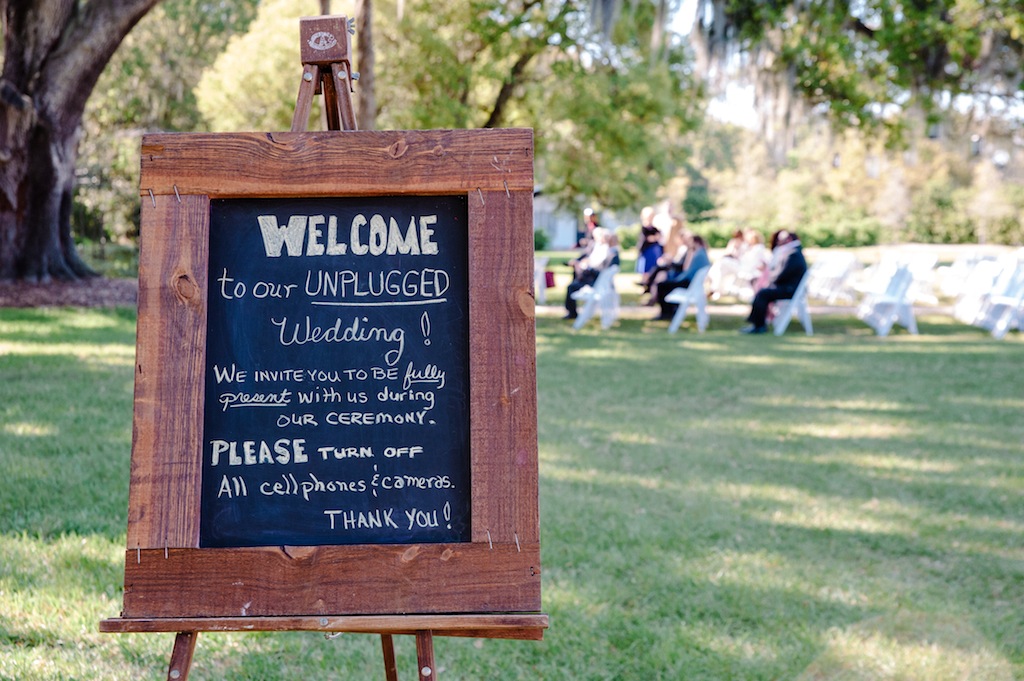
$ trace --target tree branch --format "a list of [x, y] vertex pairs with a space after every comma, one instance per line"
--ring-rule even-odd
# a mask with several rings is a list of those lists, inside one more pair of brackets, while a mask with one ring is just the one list
[[510, 70], [509, 77], [505, 79], [497, 95], [488, 120], [482, 127], [487, 128], [499, 127], [503, 119], [506, 106], [512, 95], [515, 88], [520, 84], [526, 67], [539, 51], [532, 46], [528, 51], [521, 55]]

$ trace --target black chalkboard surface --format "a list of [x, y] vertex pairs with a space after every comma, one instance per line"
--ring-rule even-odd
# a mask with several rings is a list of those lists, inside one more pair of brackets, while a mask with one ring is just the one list
[[462, 542], [470, 540], [468, 244], [466, 195], [353, 198], [224, 199], [211, 201], [208, 312], [200, 531], [200, 547]]

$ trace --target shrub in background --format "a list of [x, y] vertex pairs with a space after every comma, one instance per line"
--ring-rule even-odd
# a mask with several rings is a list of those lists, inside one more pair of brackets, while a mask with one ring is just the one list
[[691, 183], [682, 202], [682, 208], [690, 224], [701, 223], [713, 220], [716, 207], [709, 191], [706, 181], [702, 179], [698, 182]]
[[638, 222], [633, 224], [620, 226], [616, 228], [615, 232], [619, 240], [619, 251], [635, 249], [639, 242], [640, 228], [640, 223]]
[[544, 230], [538, 229], [534, 231], [534, 245], [535, 251], [540, 251], [545, 250], [549, 242], [549, 236]]
[[[711, 248], [722, 248], [726, 246], [729, 240], [737, 229], [744, 229], [744, 226], [732, 221], [723, 221], [715, 220], [713, 221], [703, 221], [699, 223], [689, 225], [691, 231], [702, 236]], [[767, 242], [768, 233], [763, 231]]]
[[946, 182], [932, 184], [914, 198], [903, 239], [907, 241], [925, 243], [969, 243], [977, 241], [978, 236], [975, 222], [967, 213], [965, 204], [966, 192], [954, 188]]
[[1006, 184], [1003, 188], [1002, 197], [1004, 204], [1005, 214], [992, 219], [986, 231], [987, 240], [996, 243], [1018, 246], [1024, 245], [1024, 186]]

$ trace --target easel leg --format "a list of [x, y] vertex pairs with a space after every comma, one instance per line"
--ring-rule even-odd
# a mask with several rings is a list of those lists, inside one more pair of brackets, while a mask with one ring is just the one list
[[168, 681], [187, 681], [198, 634], [194, 632], [179, 632], [176, 636], [171, 658], [168, 674]]
[[381, 634], [381, 640], [384, 662], [386, 681], [398, 681], [396, 660], [392, 635], [388, 634]]
[[319, 67], [311, 64], [305, 64], [303, 71], [303, 75], [301, 80], [291, 128], [291, 132], [301, 132], [306, 131], [314, 97], [318, 87], [321, 75]]
[[437, 677], [435, 671], [435, 665], [432, 634], [430, 631], [418, 631], [416, 634], [416, 643], [419, 677], [420, 681], [434, 681]]
[[344, 67], [340, 64], [334, 63], [331, 67], [332, 82], [336, 88], [334, 103], [332, 107], [337, 109], [339, 118], [339, 125], [338, 130], [355, 131], [357, 127], [351, 95], [351, 76], [348, 65]]

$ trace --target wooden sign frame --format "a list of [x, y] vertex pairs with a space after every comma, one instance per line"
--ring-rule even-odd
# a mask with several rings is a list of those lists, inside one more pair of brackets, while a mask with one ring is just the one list
[[[406, 633], [423, 629], [442, 630], [455, 621], [433, 616], [503, 614], [481, 619], [463, 618], [448, 634], [539, 638], [548, 621], [540, 612], [540, 556], [532, 251], [533, 141], [530, 129], [491, 130], [147, 135], [142, 143], [142, 231], [134, 419], [123, 611], [120, 619], [103, 621], [103, 631], [182, 631], [256, 629], [315, 629]], [[210, 549], [199, 545], [210, 211], [211, 200], [227, 198], [373, 197], [392, 195], [465, 195], [468, 201], [469, 305], [471, 541], [448, 544], [384, 544]], [[534, 614], [519, 620], [507, 614]], [[213, 618], [205, 627], [196, 618]]]

